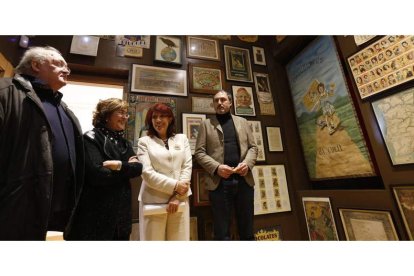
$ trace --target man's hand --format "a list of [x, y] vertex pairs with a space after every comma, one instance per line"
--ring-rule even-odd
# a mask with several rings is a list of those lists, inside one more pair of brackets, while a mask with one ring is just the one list
[[238, 174], [242, 176], [246, 176], [248, 172], [249, 168], [245, 162], [241, 162], [243, 163], [239, 163], [237, 167], [233, 169], [233, 172]]
[[219, 165], [217, 170], [217, 174], [221, 177], [225, 179], [226, 179], [232, 175], [233, 173], [233, 168], [227, 165], [223, 164], [221, 165]]

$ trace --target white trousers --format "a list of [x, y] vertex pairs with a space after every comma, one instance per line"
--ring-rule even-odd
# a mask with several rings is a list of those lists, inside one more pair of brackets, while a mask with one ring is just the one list
[[186, 203], [183, 212], [178, 212], [171, 214], [166, 213], [162, 214], [152, 215], [143, 216], [143, 206], [141, 202], [139, 206], [140, 236], [140, 241], [189, 241], [190, 237], [189, 203], [187, 198], [185, 202]]

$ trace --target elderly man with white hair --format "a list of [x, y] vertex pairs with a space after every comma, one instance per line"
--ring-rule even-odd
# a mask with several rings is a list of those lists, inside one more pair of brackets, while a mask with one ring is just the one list
[[78, 120], [61, 99], [63, 95], [58, 90], [66, 85], [67, 79], [70, 72], [66, 62], [59, 51], [51, 47], [34, 47], [27, 50], [15, 70], [16, 74], [13, 78], [6, 78], [0, 79], [0, 231], [0, 240], [44, 240], [48, 230], [55, 231], [64, 231], [73, 208], [75, 201], [83, 180], [84, 158], [82, 132]]

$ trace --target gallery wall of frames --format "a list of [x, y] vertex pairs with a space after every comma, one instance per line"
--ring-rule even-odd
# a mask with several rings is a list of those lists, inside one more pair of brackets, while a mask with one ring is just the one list
[[[203, 119], [213, 116], [212, 95], [222, 88], [234, 95], [233, 113], [248, 119], [259, 150], [258, 160], [253, 172], [255, 180], [254, 228], [257, 240], [406, 240], [414, 238], [414, 141], [414, 125], [413, 36], [376, 36], [368, 38], [349, 36], [183, 36], [176, 35], [126, 36], [30, 36], [30, 45], [50, 45], [60, 50], [72, 69], [71, 80], [124, 85], [124, 99], [128, 101], [130, 116], [127, 129], [127, 138], [136, 146], [138, 138], [146, 134], [144, 122], [146, 111], [155, 102], [164, 102], [172, 107], [177, 121], [177, 131], [187, 135], [194, 151], [198, 125]], [[204, 186], [205, 171], [194, 161], [192, 178], [191, 217], [191, 240], [212, 240], [212, 220], [207, 191]], [[19, 36], [0, 36], [0, 53], [15, 67], [25, 49], [19, 47]], [[134, 229], [138, 228], [138, 195], [141, 179], [132, 181], [133, 194], [132, 198]], [[237, 239], [234, 223], [232, 236]], [[137, 239], [137, 233], [133, 233], [132, 239]]]

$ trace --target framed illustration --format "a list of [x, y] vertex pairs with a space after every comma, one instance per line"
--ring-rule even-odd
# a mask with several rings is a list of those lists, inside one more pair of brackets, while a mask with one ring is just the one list
[[212, 60], [220, 61], [220, 56], [219, 45], [218, 40], [198, 37], [191, 36], [187, 36], [187, 56], [190, 58], [196, 58]]
[[143, 56], [143, 48], [150, 49], [150, 35], [116, 35], [115, 38], [116, 52], [116, 56], [125, 57], [137, 57], [139, 58]]
[[246, 116], [256, 116], [256, 115], [253, 96], [253, 91], [251, 87], [243, 86], [232, 86], [234, 105], [235, 114], [237, 115]]
[[227, 79], [230, 80], [244, 82], [253, 82], [251, 65], [250, 58], [249, 50], [247, 49], [224, 45], [226, 72]]
[[372, 102], [373, 110], [384, 141], [389, 155], [393, 165], [411, 164], [414, 163], [414, 142], [412, 129], [414, 129], [414, 88], [409, 89]]
[[386, 211], [363, 210], [357, 209], [344, 209], [338, 208], [347, 240], [354, 241], [394, 241], [399, 240], [391, 216], [390, 212]]
[[182, 64], [182, 40], [180, 37], [166, 36], [156, 36], [155, 49], [155, 55], [154, 60], [157, 61], [169, 63], [174, 64]]
[[194, 206], [206, 206], [210, 205], [209, 198], [209, 192], [206, 188], [206, 179], [209, 177], [207, 172], [205, 170], [201, 169], [193, 169], [192, 175], [193, 195], [193, 200]]
[[295, 110], [296, 120], [300, 136], [308, 173], [312, 181], [331, 179], [365, 177], [375, 175], [374, 166], [358, 121], [352, 99], [349, 93], [333, 38], [329, 36], [321, 36], [312, 42], [286, 65], [286, 69]]
[[291, 211], [291, 209], [286, 176], [284, 165], [263, 165], [261, 166], [254, 166], [252, 171], [255, 184], [254, 189], [254, 215], [258, 215]]
[[214, 104], [213, 101], [213, 97], [197, 97], [193, 96], [192, 98], [191, 96], [192, 102], [192, 112], [198, 113], [209, 114], [215, 114]]
[[269, 78], [268, 74], [254, 72], [254, 78], [255, 86], [259, 104], [260, 110], [260, 114], [263, 115], [275, 115], [275, 109], [272, 95], [270, 85]]
[[283, 150], [283, 145], [281, 136], [280, 127], [266, 127], [267, 137], [269, 149], [270, 152], [282, 152]]
[[407, 185], [403, 186], [393, 186], [393, 192], [399, 208], [400, 213], [403, 219], [404, 225], [409, 236], [410, 240], [414, 240], [414, 185]]
[[338, 236], [336, 227], [329, 198], [319, 197], [303, 197], [302, 199], [309, 238], [312, 241], [324, 240], [331, 241], [338, 240]]
[[258, 152], [256, 161], [265, 161], [264, 141], [263, 139], [262, 132], [261, 121], [248, 121], [249, 124], [254, 137], [254, 139], [258, 149]]
[[260, 230], [255, 231], [254, 235], [255, 241], [281, 241], [282, 239], [282, 233], [280, 224], [275, 226], [267, 227], [259, 229]]
[[254, 64], [261, 65], [266, 65], [266, 61], [264, 48], [253, 46], [252, 48], [253, 52]]
[[169, 97], [163, 97], [143, 95], [138, 95], [130, 92], [128, 100], [128, 112], [130, 115], [127, 125], [127, 132], [126, 137], [132, 143], [135, 153], [137, 150], [137, 143], [139, 138], [147, 135], [147, 130], [145, 124], [145, 118], [148, 111], [155, 103], [163, 103], [169, 106], [172, 110], [175, 118], [177, 118], [177, 108], [176, 99]]
[[360, 51], [348, 58], [348, 62], [361, 99], [363, 99], [387, 90], [398, 85], [414, 79], [414, 36], [400, 35], [388, 35], [372, 43]]
[[147, 93], [180, 96], [187, 96], [187, 86], [186, 71], [184, 70], [165, 68], [134, 64], [132, 65], [131, 82], [130, 86], [131, 88], [131, 92]]
[[224, 82], [224, 75], [219, 65], [209, 64], [189, 64], [189, 82], [191, 91], [197, 93], [211, 94], [213, 95], [225, 87]]
[[188, 138], [191, 150], [191, 153], [194, 154], [196, 142], [198, 134], [198, 130], [200, 125], [202, 121], [206, 119], [206, 115], [202, 114], [194, 114], [182, 113], [182, 118], [183, 132], [187, 137]]

